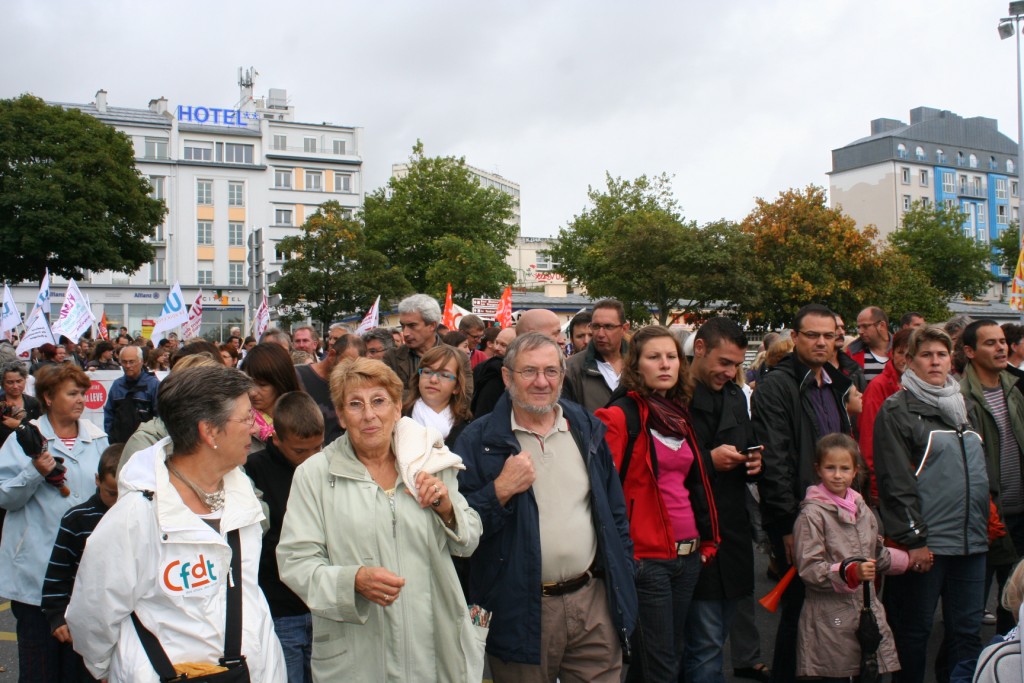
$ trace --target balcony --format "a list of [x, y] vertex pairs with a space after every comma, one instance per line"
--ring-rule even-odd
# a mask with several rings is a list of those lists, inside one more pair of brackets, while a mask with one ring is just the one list
[[959, 184], [957, 194], [961, 196], [976, 198], [985, 198], [986, 194], [983, 186], [971, 184]]

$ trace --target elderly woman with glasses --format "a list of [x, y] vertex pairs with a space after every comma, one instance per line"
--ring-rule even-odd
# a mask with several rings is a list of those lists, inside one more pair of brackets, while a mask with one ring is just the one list
[[458, 491], [456, 472], [463, 464], [434, 434], [407, 418], [401, 418], [402, 385], [396, 374], [380, 361], [361, 358], [341, 361], [331, 373], [330, 392], [345, 434], [296, 469], [277, 553], [282, 581], [303, 599], [313, 613], [312, 673], [315, 681], [352, 680], [381, 681], [468, 681], [482, 672], [469, 673], [468, 657], [483, 660], [473, 630], [451, 556], [468, 556], [476, 549], [481, 531], [481, 520]]
[[161, 384], [158, 396], [161, 414], [169, 436], [136, 453], [121, 471], [119, 501], [106, 513], [89, 540], [80, 565], [66, 619], [77, 650], [94, 676], [110, 681], [155, 682], [188, 672], [190, 677], [223, 672], [226, 679], [283, 683], [287, 678], [282, 650], [274, 631], [269, 608], [258, 584], [264, 514], [250, 481], [241, 468], [247, 460], [255, 416], [248, 396], [253, 382], [242, 372], [214, 364], [174, 370]]

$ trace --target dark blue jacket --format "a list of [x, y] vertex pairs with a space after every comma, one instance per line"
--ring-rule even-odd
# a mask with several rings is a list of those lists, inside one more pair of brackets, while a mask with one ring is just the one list
[[[469, 424], [456, 442], [454, 451], [463, 457], [467, 469], [459, 474], [459, 490], [481, 517], [484, 531], [478, 548], [472, 557], [468, 600], [493, 612], [486, 651], [502, 660], [535, 665], [540, 663], [541, 639], [541, 553], [538, 509], [532, 488], [511, 498], [503, 508], [496, 498], [494, 484], [507, 458], [522, 451], [511, 427], [511, 405], [507, 391], [498, 401], [493, 411]], [[604, 437], [604, 426], [577, 404], [564, 400], [559, 401], [571, 433], [586, 461], [591, 483], [591, 506], [598, 544], [597, 563], [605, 570], [610, 613], [625, 651], [636, 620], [637, 610], [632, 543], [629, 536], [628, 521], [620, 482]]]
[[152, 415], [143, 422], [158, 416], [157, 403], [157, 397], [160, 381], [153, 372], [144, 367], [138, 377], [133, 380], [124, 375], [113, 382], [110, 387], [104, 409], [104, 430], [109, 434], [113, 426], [115, 409], [118, 402], [123, 400], [132, 392], [136, 392], [135, 400], [140, 403], [147, 404]]

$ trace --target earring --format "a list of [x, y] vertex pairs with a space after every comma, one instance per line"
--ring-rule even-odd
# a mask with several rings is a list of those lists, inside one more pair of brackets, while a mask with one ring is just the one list
[[218, 447], [218, 445], [214, 442], [212, 446], [215, 451]]

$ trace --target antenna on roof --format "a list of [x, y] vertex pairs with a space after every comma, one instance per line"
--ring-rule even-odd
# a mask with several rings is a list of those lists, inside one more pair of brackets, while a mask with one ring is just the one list
[[254, 78], [258, 74], [254, 67], [244, 68], [239, 66], [238, 71], [238, 83], [240, 90], [240, 100], [236, 105], [236, 109], [244, 109], [246, 104], [253, 101]]

